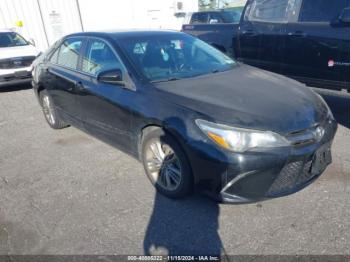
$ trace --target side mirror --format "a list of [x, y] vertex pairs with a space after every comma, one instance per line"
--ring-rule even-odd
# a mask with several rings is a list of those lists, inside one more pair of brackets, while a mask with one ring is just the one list
[[209, 24], [217, 24], [219, 22], [218, 19], [210, 19], [209, 22]]
[[99, 82], [111, 84], [123, 86], [125, 86], [125, 82], [123, 80], [123, 75], [121, 70], [119, 69], [114, 69], [112, 70], [104, 71], [98, 74], [97, 79]]
[[349, 24], [350, 22], [350, 7], [344, 9], [343, 10], [340, 16], [339, 15], [339, 19], [342, 23]]
[[35, 40], [31, 38], [31, 40], [30, 38], [28, 42], [35, 47], [36, 45]]

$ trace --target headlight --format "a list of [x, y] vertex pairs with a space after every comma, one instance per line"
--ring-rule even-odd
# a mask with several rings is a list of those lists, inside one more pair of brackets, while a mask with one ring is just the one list
[[266, 148], [285, 147], [290, 145], [289, 141], [285, 138], [278, 134], [268, 131], [262, 131], [246, 129], [232, 127], [220, 124], [213, 123], [203, 120], [197, 119], [196, 123], [201, 130], [212, 140], [217, 144], [222, 147], [229, 150], [236, 152], [244, 152], [256, 148]]
[[327, 109], [328, 110], [327, 114], [327, 118], [333, 120], [335, 119], [333, 114], [329, 106], [322, 96], [320, 94], [316, 93]]

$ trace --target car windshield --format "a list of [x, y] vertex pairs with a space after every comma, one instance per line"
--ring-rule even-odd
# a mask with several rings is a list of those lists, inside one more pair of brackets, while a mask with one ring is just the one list
[[163, 81], [169, 81], [203, 75], [232, 69], [235, 65], [235, 61], [211, 46], [200, 40], [184, 34], [170, 34], [168, 35], [161, 35], [142, 37], [128, 38], [120, 42], [121, 46], [138, 70], [142, 72], [151, 82]]
[[29, 44], [23, 37], [18, 34], [14, 32], [0, 32], [0, 48], [9, 47], [24, 46], [29, 45]]

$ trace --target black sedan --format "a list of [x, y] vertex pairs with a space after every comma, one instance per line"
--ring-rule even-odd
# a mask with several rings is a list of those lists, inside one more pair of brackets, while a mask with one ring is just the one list
[[320, 176], [331, 162], [331, 145], [337, 129], [337, 124], [329, 108], [322, 98], [310, 89], [290, 79], [236, 62], [214, 48], [198, 39], [182, 33], [166, 31], [135, 31], [108, 33], [82, 33], [66, 36], [34, 62], [33, 81], [34, 91], [38, 97], [48, 124], [55, 130], [72, 125], [141, 160], [147, 175], [157, 190], [168, 197], [177, 198], [187, 196], [196, 188], [224, 202], [237, 203], [257, 201], [291, 194], [303, 188]]

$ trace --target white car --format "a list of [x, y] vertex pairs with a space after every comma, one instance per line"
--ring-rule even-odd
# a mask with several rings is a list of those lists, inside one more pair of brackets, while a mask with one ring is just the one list
[[20, 84], [31, 83], [31, 68], [32, 63], [39, 54], [40, 53], [32, 44], [17, 33], [10, 30], [0, 30], [0, 87], [9, 86]]

